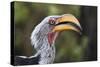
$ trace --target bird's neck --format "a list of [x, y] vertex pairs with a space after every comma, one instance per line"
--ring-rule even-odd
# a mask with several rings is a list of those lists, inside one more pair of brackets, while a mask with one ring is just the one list
[[55, 56], [55, 44], [54, 46], [55, 40], [58, 34], [56, 32], [56, 35], [55, 35], [52, 43], [49, 43], [48, 37], [47, 33], [46, 35], [41, 35], [43, 34], [39, 35], [37, 35], [39, 34], [35, 35], [34, 42], [35, 43], [34, 46], [37, 52], [36, 55], [40, 55], [39, 65], [40, 64], [48, 64], [53, 63]]
[[55, 56], [55, 48], [54, 43], [51, 45], [49, 44], [47, 36], [44, 36], [43, 41], [43, 43], [40, 50], [37, 51], [40, 53], [40, 59], [39, 64], [48, 64], [53, 63]]

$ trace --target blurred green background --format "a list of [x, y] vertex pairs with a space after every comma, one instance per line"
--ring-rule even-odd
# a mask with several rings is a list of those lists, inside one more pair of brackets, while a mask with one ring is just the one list
[[82, 27], [83, 28], [82, 35], [77, 34], [76, 32], [70, 31], [64, 31], [58, 38], [55, 45], [56, 47], [56, 54], [55, 63], [70, 62], [78, 61], [95, 60], [97, 59], [97, 41], [96, 43], [97, 35], [97, 13], [97, 7], [95, 6], [86, 6], [72, 5], [54, 4], [37, 3], [25, 2], [14, 2], [14, 14], [15, 32], [15, 45], [14, 49], [15, 53], [15, 57], [17, 55], [22, 55], [29, 56], [34, 55], [35, 51], [31, 45], [31, 43], [30, 39], [31, 33], [36, 25], [42, 21], [46, 16], [53, 15], [71, 14], [72, 14], [79, 20]]

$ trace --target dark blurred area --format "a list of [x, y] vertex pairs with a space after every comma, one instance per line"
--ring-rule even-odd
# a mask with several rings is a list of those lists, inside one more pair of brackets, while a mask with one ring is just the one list
[[55, 4], [38, 3], [24, 2], [14, 2], [14, 14], [15, 32], [15, 44], [14, 51], [15, 56], [18, 55], [22, 55], [29, 56], [34, 55], [35, 51], [35, 50], [31, 45], [30, 37], [32, 32], [36, 25], [42, 21], [45, 17], [52, 15], [72, 14], [78, 19], [81, 25], [83, 30], [82, 31], [82, 35], [77, 34], [76, 32], [70, 31], [64, 31], [58, 38], [55, 45], [56, 47], [56, 54], [55, 63], [69, 62], [80, 61], [84, 61], [97, 60], [97, 7], [95, 6], [87, 6], [73, 5]]

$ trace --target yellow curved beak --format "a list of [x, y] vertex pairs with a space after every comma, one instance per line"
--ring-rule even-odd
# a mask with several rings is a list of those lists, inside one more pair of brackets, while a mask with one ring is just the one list
[[69, 14], [64, 14], [66, 15], [62, 15], [62, 17], [61, 17], [56, 20], [56, 24], [53, 30], [53, 32], [62, 31], [67, 30], [71, 30], [75, 31], [79, 33], [81, 33], [81, 27], [79, 22], [73, 15]]

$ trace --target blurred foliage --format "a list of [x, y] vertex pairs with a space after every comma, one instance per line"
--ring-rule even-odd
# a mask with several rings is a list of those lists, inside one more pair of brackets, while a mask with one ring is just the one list
[[[15, 55], [25, 55], [27, 56], [34, 55], [35, 51], [31, 45], [30, 39], [31, 33], [36, 25], [42, 21], [46, 16], [53, 15], [57, 15], [68, 14], [68, 13], [72, 14], [78, 18], [79, 20], [80, 16], [80, 6], [76, 5], [77, 6], [73, 5], [66, 5], [50, 4], [37, 3], [21, 2], [15, 2], [14, 6], [14, 10], [15, 16], [14, 15], [15, 31]], [[64, 31], [58, 38], [55, 45], [56, 47], [56, 55], [55, 62], [61, 62], [78, 61], [83, 61], [84, 59], [84, 54], [85, 54], [84, 52], [88, 45], [88, 37], [85, 35], [80, 35], [75, 32], [71, 31]]]

